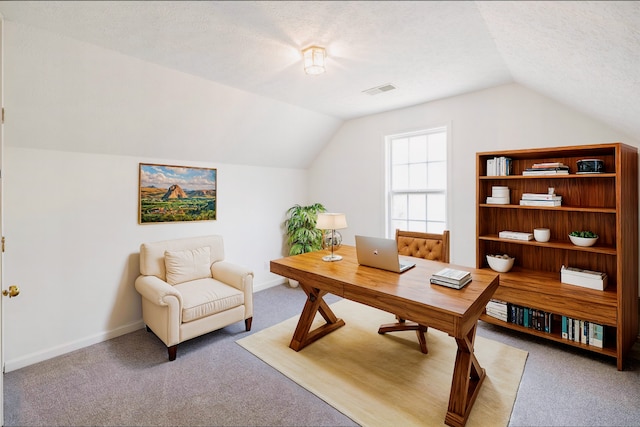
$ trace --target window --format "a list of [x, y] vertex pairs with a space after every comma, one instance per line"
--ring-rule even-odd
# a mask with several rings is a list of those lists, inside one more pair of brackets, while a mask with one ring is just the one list
[[433, 233], [442, 233], [446, 228], [447, 153], [447, 135], [446, 128], [437, 128], [407, 134], [393, 135], [386, 138], [387, 153], [387, 237], [395, 238], [395, 229]]

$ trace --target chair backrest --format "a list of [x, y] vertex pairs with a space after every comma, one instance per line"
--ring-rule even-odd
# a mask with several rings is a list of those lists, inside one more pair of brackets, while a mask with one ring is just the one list
[[178, 251], [195, 249], [207, 246], [210, 248], [211, 263], [224, 260], [224, 249], [222, 236], [216, 235], [186, 238], [147, 243], [143, 243], [140, 247], [140, 271], [142, 275], [155, 276], [166, 281], [165, 256], [165, 250]]
[[398, 247], [398, 253], [401, 255], [410, 256], [449, 263], [449, 230], [445, 230], [442, 234], [427, 233], [407, 231], [396, 229], [396, 240]]

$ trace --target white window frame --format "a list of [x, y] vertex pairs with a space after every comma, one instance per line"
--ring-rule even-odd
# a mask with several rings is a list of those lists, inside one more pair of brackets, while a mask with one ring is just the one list
[[[392, 209], [392, 199], [395, 194], [442, 194], [444, 197], [445, 221], [444, 219], [443, 229], [448, 229], [449, 217], [449, 207], [450, 201], [448, 195], [448, 190], [450, 187], [450, 156], [451, 154], [450, 127], [445, 125], [425, 128], [420, 130], [400, 133], [385, 136], [385, 229], [385, 233], [388, 238], [395, 238], [395, 227], [393, 226]], [[392, 188], [392, 170], [391, 147], [392, 142], [397, 139], [406, 138], [414, 136], [431, 134], [443, 132], [446, 134], [446, 149], [445, 147], [446, 157], [445, 163], [446, 167], [446, 188], [442, 189], [431, 189], [411, 190], [407, 189], [394, 191]]]

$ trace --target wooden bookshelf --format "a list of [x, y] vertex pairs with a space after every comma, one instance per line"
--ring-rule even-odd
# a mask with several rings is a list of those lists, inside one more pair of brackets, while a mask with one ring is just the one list
[[[600, 348], [562, 339], [560, 324], [554, 324], [550, 333], [540, 331], [505, 322], [485, 314], [480, 318], [484, 321], [613, 357], [619, 371], [624, 368], [626, 359], [638, 335], [638, 155], [636, 148], [618, 142], [612, 143], [524, 150], [481, 152], [476, 155], [477, 166], [476, 257], [477, 268], [489, 268], [485, 255], [506, 253], [517, 258], [511, 271], [500, 274], [500, 285], [493, 298], [517, 305], [553, 313], [557, 323], [564, 316], [604, 325], [604, 347]], [[609, 285], [603, 292], [560, 282], [560, 270], [563, 265], [607, 273]], [[519, 206], [522, 193], [546, 193], [551, 186], [562, 197], [562, 207]], [[524, 241], [498, 238], [498, 232], [505, 230], [532, 233], [534, 228], [550, 228], [552, 237], [548, 242]], [[570, 167], [569, 175], [545, 175], [523, 176], [522, 172], [534, 163], [561, 162]], [[509, 176], [486, 176], [487, 160], [495, 157], [509, 157], [513, 168]], [[595, 246], [589, 247], [574, 246], [567, 235], [574, 230], [591, 230], [600, 236]], [[602, 159], [606, 172], [597, 174], [576, 174], [577, 161], [584, 159]], [[486, 198], [491, 195], [493, 186], [509, 186], [510, 205], [486, 204]]]

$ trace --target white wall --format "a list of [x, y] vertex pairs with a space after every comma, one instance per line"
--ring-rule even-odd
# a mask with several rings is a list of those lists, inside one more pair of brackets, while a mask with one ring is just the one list
[[605, 125], [517, 84], [503, 86], [349, 121], [343, 125], [309, 169], [309, 197], [311, 201], [324, 203], [330, 210], [346, 213], [349, 228], [341, 231], [345, 244], [354, 244], [354, 234], [385, 236], [384, 164], [384, 137], [391, 134], [445, 125], [449, 127], [450, 153], [450, 170], [448, 227], [451, 231], [451, 263], [475, 267], [475, 228], [476, 152], [497, 150], [587, 144], [620, 141], [637, 147], [639, 143]]
[[[268, 261], [284, 256], [282, 223], [287, 209], [297, 203], [306, 203], [307, 181], [304, 167], [266, 167], [275, 164], [300, 164], [315, 155], [317, 142], [310, 141], [310, 152], [298, 157], [281, 151], [284, 138], [304, 141], [309, 132], [326, 141], [339, 124], [338, 120], [167, 69], [91, 45], [8, 22], [5, 28], [4, 104], [7, 114], [3, 163], [3, 232], [7, 240], [3, 278], [4, 284], [16, 284], [22, 289], [19, 298], [4, 299], [4, 345], [7, 372], [142, 327], [139, 296], [132, 285], [138, 273], [137, 253], [142, 242], [208, 234], [223, 234], [227, 258], [254, 269], [256, 291], [284, 281], [268, 272]], [[140, 162], [218, 168], [218, 220], [206, 222], [138, 225], [138, 167]]]

